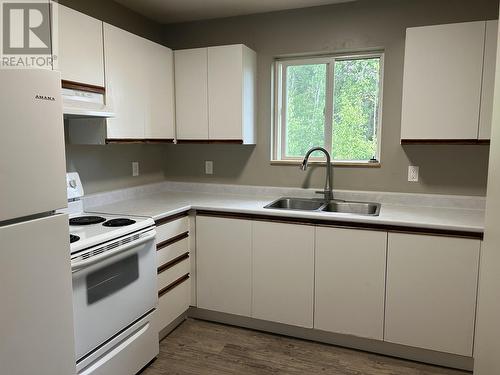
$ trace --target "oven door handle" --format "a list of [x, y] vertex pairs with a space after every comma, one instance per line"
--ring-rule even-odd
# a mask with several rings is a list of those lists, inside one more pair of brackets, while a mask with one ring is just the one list
[[134, 241], [120, 246], [114, 249], [95, 256], [88, 259], [72, 263], [71, 267], [72, 273], [74, 273], [83, 269], [91, 266], [106, 259], [141, 245], [152, 240], [154, 240], [156, 233], [154, 230], [152, 233], [138, 239]]

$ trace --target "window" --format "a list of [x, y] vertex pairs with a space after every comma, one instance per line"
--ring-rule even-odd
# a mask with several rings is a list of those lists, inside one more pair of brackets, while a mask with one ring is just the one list
[[[383, 59], [382, 52], [362, 55], [316, 57], [304, 59], [278, 59], [276, 65], [275, 120], [273, 150], [273, 160], [289, 161], [300, 160], [310, 148], [317, 146], [325, 147], [331, 154], [333, 161], [345, 163], [379, 161]], [[312, 160], [323, 160], [322, 154], [318, 153]]]

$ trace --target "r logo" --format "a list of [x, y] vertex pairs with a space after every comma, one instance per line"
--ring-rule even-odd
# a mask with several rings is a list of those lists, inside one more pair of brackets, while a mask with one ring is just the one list
[[2, 2], [3, 28], [3, 55], [24, 55], [28, 54], [35, 55], [48, 55], [52, 54], [50, 28], [50, 6], [48, 2], [34, 2], [30, 3], [26, 2]]

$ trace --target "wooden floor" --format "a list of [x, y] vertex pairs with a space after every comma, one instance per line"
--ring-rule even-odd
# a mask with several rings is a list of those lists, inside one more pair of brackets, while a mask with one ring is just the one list
[[290, 374], [381, 375], [461, 375], [470, 373], [431, 366], [337, 347], [212, 323], [190, 319], [185, 322], [161, 342], [159, 358], [140, 375], [182, 375], [193, 374], [224, 375], [231, 374], [244, 375]]

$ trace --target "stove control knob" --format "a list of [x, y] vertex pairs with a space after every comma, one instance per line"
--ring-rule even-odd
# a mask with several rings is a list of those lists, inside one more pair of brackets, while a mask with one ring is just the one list
[[76, 188], [77, 184], [75, 180], [73, 179], [69, 181], [69, 186], [72, 188]]

